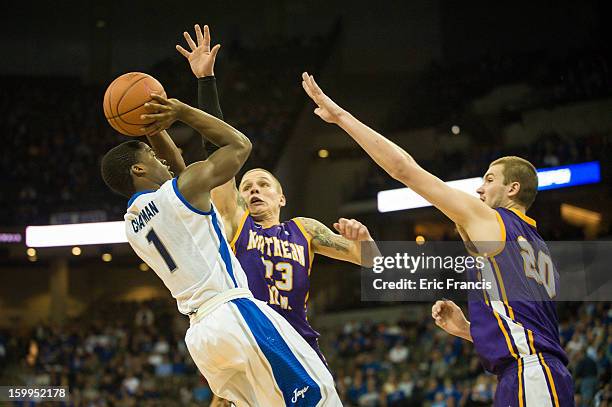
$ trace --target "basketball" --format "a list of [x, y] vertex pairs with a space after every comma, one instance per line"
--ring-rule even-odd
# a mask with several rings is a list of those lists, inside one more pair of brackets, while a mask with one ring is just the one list
[[131, 72], [122, 75], [115, 79], [108, 87], [104, 96], [103, 106], [106, 119], [113, 128], [124, 135], [136, 137], [145, 135], [146, 132], [141, 128], [153, 122], [150, 120], [142, 120], [140, 116], [147, 113], [143, 105], [152, 100], [149, 94], [154, 93], [167, 97], [162, 85], [153, 77], [147, 74], [139, 72]]

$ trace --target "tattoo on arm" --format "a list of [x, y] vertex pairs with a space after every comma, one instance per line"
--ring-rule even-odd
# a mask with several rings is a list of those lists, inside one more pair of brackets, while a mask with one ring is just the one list
[[245, 201], [242, 197], [238, 191], [237, 194], [237, 204], [238, 208], [245, 210], [247, 209], [247, 205]]
[[309, 218], [299, 218], [306, 230], [311, 236], [314, 247], [327, 247], [346, 253], [350, 251], [351, 242], [342, 236], [334, 233], [327, 227], [319, 221]]

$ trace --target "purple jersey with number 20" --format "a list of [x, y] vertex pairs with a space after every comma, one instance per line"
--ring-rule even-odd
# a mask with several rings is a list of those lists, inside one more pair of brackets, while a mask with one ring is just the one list
[[489, 254], [482, 269], [470, 269], [470, 278], [474, 280], [484, 280], [492, 283], [491, 289], [470, 293], [469, 310], [470, 330], [474, 345], [484, 367], [498, 376], [498, 386], [494, 406], [551, 406], [556, 407], [573, 406], [573, 385], [571, 376], [565, 366], [568, 360], [559, 340], [558, 319], [554, 299], [559, 291], [559, 276], [551, 258], [547, 245], [537, 232], [536, 222], [519, 211], [502, 208], [496, 208], [497, 216], [501, 228], [503, 245], [494, 253]]

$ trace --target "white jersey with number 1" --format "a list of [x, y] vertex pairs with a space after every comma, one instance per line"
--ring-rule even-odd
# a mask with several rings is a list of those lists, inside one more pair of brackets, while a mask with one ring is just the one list
[[[127, 212], [124, 216], [128, 241], [140, 258], [151, 267], [176, 299], [179, 311], [184, 314], [189, 314], [197, 310], [199, 306], [216, 295], [233, 288], [248, 288], [247, 278], [238, 261], [228, 248], [221, 218], [216, 213], [213, 206], [209, 212], [197, 210], [178, 192], [177, 179], [165, 183], [156, 191], [146, 191], [136, 194], [129, 200]], [[231, 267], [226, 266], [227, 262], [231, 263]]]
[[180, 312], [190, 316], [191, 324], [185, 339], [190, 354], [216, 395], [235, 403], [239, 407], [301, 406], [306, 407], [341, 406], [331, 374], [316, 353], [285, 319], [263, 302], [253, 298], [248, 288], [247, 277], [228, 244], [221, 219], [212, 205], [210, 211], [199, 211], [181, 195], [176, 178], [164, 183], [158, 190], [138, 192], [129, 200], [127, 212], [124, 217], [128, 241], [139, 257], [149, 265], [162, 280], [176, 300]]

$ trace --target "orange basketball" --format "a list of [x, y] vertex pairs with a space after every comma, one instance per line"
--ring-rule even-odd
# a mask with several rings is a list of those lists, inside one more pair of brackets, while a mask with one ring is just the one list
[[154, 93], [167, 97], [162, 85], [153, 77], [147, 74], [138, 72], [131, 72], [122, 75], [115, 79], [108, 87], [104, 96], [103, 106], [105, 116], [111, 126], [116, 130], [122, 134], [135, 137], [145, 135], [145, 131], [141, 130], [141, 128], [151, 123], [151, 120], [142, 120], [140, 116], [147, 113], [143, 105], [152, 100], [149, 94]]

